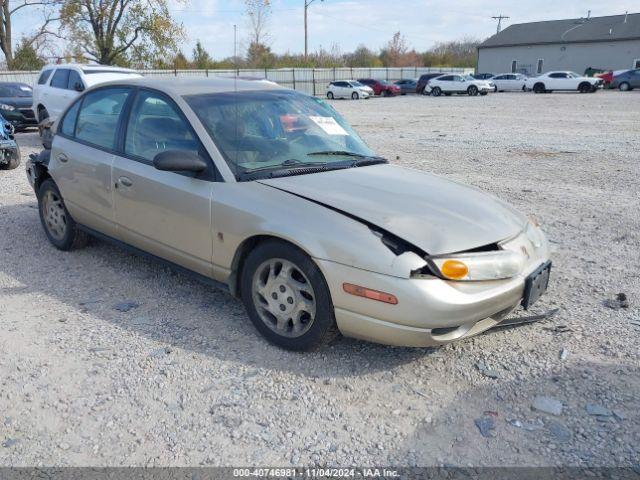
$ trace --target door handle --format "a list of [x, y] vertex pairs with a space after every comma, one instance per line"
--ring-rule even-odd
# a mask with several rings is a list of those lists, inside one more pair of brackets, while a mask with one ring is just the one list
[[63, 163], [69, 162], [68, 161], [69, 159], [65, 154], [61, 153], [56, 157], [57, 159], [57, 160]]
[[118, 178], [118, 181], [116, 185], [119, 184], [126, 187], [130, 187], [134, 184], [133, 183], [128, 177], [122, 176]]

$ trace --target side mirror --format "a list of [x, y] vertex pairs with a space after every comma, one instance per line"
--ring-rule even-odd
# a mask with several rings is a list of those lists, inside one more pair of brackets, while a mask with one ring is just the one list
[[78, 92], [80, 92], [84, 91], [84, 85], [80, 82], [76, 82], [74, 85], [74, 90]]
[[198, 173], [204, 171], [207, 167], [206, 161], [198, 155], [188, 151], [170, 150], [155, 155], [153, 162], [155, 168], [162, 171], [183, 172], [191, 172]]

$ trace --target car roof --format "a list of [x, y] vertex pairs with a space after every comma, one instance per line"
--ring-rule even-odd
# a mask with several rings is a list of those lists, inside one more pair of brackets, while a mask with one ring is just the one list
[[288, 90], [273, 82], [261, 80], [251, 80], [222, 77], [196, 78], [159, 78], [140, 77], [136, 78], [126, 79], [102, 83], [96, 86], [96, 88], [108, 85], [126, 85], [151, 88], [178, 96], [212, 93], [219, 93], [239, 91], [274, 90]]
[[53, 64], [45, 65], [42, 70], [48, 70], [56, 68], [73, 68], [80, 69], [86, 71], [92, 71], [90, 70], [105, 72], [105, 73], [118, 72], [123, 72], [130, 73], [136, 71], [131, 69], [121, 67], [105, 65], [95, 64], [67, 63], [63, 64]]
[[31, 88], [31, 86], [25, 83], [21, 82], [0, 82], [0, 86], [12, 86], [27, 87]]

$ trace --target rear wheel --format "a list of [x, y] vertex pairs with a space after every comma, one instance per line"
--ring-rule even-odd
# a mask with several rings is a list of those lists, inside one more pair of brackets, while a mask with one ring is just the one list
[[542, 83], [536, 83], [533, 88], [534, 93], [540, 94], [541, 93], [545, 93], [546, 91], [545, 85]]
[[334, 96], [333, 92], [329, 91], [328, 93], [327, 91], [327, 98], [331, 100], [335, 99], [334, 98]]
[[619, 86], [619, 90], [623, 92], [626, 92], [632, 89], [629, 83], [627, 82], [621, 82]]
[[433, 87], [431, 91], [431, 95], [435, 97], [439, 97], [442, 93], [441, 88], [439, 87]]
[[51, 179], [47, 179], [41, 185], [38, 191], [39, 212], [42, 225], [49, 240], [55, 247], [63, 251], [67, 251], [83, 247], [86, 243], [88, 236], [80, 230], [77, 225], [71, 217], [65, 206], [59, 190], [55, 183]]
[[477, 86], [473, 85], [472, 84], [469, 88], [468, 86], [467, 92], [469, 96], [477, 96], [479, 92]]
[[316, 264], [303, 252], [291, 244], [276, 240], [272, 240], [259, 245], [250, 253], [245, 262], [241, 274], [241, 296], [250, 318], [257, 330], [270, 342], [282, 348], [301, 351], [315, 349], [330, 341], [337, 333], [334, 311], [326, 281]]
[[353, 92], [351, 96], [352, 99], [354, 100], [358, 100], [359, 98], [359, 94], [357, 92]]

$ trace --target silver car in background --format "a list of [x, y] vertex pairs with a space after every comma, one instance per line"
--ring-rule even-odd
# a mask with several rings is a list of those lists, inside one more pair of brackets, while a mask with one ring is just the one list
[[38, 197], [41, 222], [51, 243], [62, 251], [81, 246], [90, 234], [177, 266], [203, 279], [224, 282], [232, 294], [241, 298], [254, 325], [270, 341], [286, 349], [307, 350], [321, 346], [337, 334], [393, 345], [428, 346], [470, 337], [496, 325], [520, 304], [527, 309], [546, 290], [551, 266], [547, 241], [540, 228], [505, 203], [478, 190], [426, 172], [394, 166], [376, 155], [327, 102], [267, 83], [228, 79], [160, 80], [142, 79], [117, 82], [88, 90], [65, 111], [56, 125], [51, 150], [29, 160], [26, 171]]

